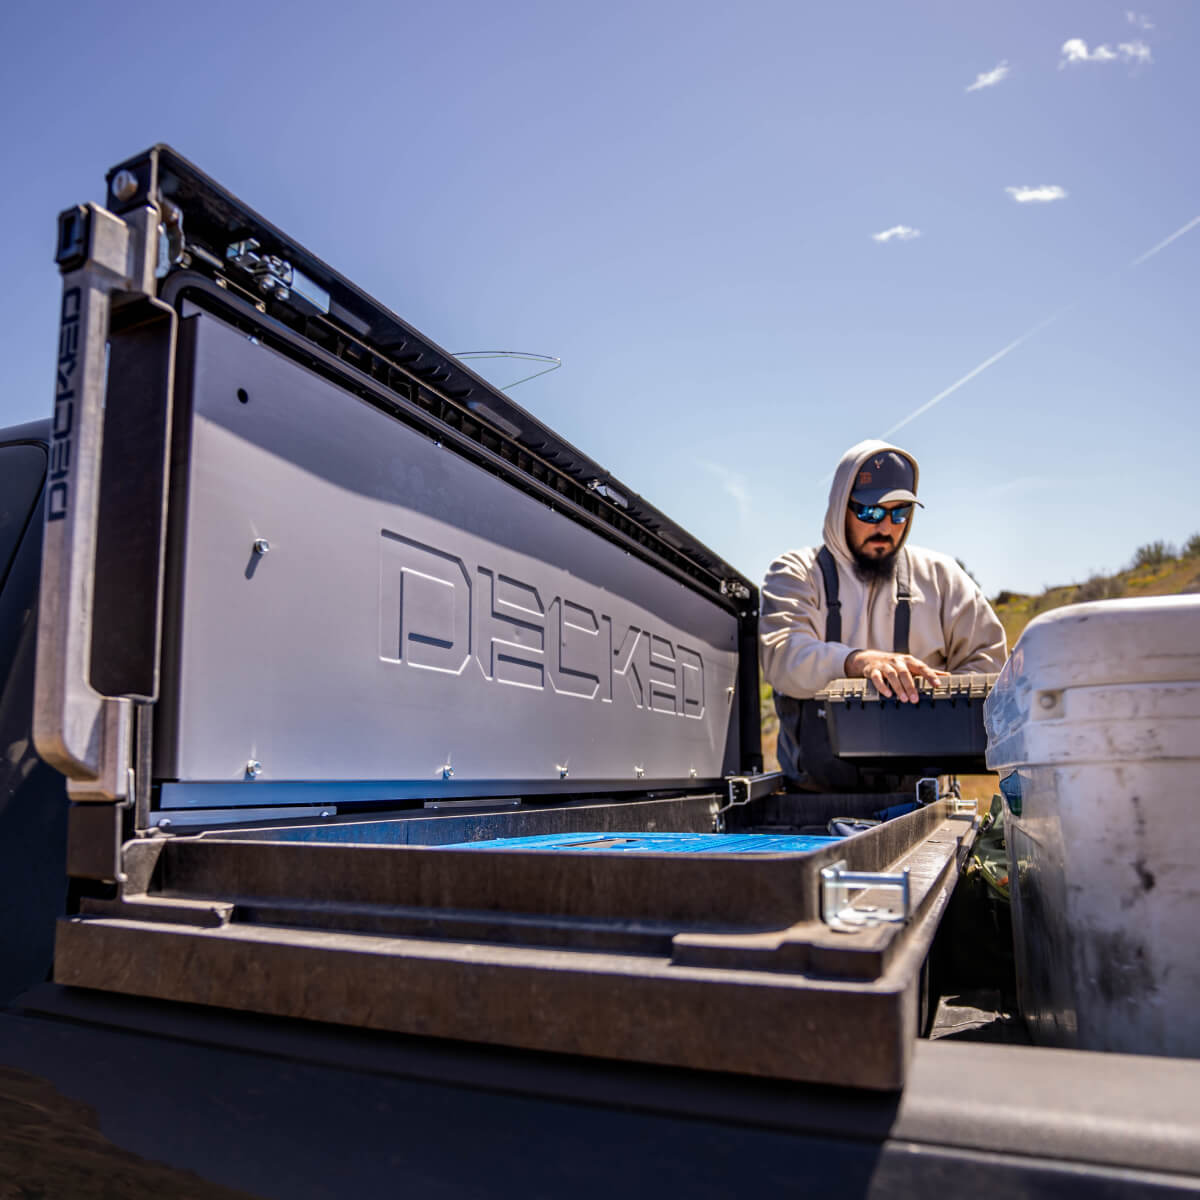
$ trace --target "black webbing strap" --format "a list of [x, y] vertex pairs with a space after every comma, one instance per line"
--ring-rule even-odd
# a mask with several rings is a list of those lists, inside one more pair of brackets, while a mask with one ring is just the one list
[[896, 607], [894, 617], [893, 649], [898, 653], [908, 653], [911, 615], [911, 579], [909, 559], [905, 548], [901, 548], [897, 557], [896, 572]]
[[823, 544], [816, 558], [823, 577], [827, 611], [825, 638], [826, 642], [841, 642], [841, 618], [838, 577], [836, 563], [827, 546]]
[[[896, 574], [897, 600], [894, 618], [893, 649], [899, 653], [908, 653], [911, 616], [911, 577], [909, 560], [906, 549], [902, 548], [897, 558]], [[816, 558], [823, 578], [827, 610], [825, 642], [841, 642], [841, 607], [839, 597], [839, 585], [836, 563], [827, 546], [822, 546]]]

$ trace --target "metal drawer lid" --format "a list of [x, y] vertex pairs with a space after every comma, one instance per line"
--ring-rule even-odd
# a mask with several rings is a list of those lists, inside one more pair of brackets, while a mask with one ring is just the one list
[[[927, 696], [932, 701], [967, 699], [982, 699], [987, 696], [999, 677], [997, 673], [956, 675], [937, 682], [921, 679], [916, 680], [917, 689], [923, 698]], [[817, 701], [850, 703], [880, 700], [884, 699], [869, 681], [859, 678], [844, 678], [832, 681], [828, 686], [816, 694]]]

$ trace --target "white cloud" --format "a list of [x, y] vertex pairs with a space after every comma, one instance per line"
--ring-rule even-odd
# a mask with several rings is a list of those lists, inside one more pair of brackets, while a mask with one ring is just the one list
[[886, 230], [871, 235], [872, 239], [880, 243], [885, 243], [893, 239], [905, 241], [912, 240], [921, 236], [921, 231], [917, 229], [903, 225], [897, 225]]
[[1142, 30], [1151, 30], [1156, 27], [1150, 20], [1146, 14], [1137, 12], [1132, 10], [1126, 10], [1126, 18], [1128, 23]]
[[1120, 43], [1118, 47], [1123, 59], [1128, 62], [1133, 62], [1139, 65], [1148, 64], [1153, 61], [1150, 48], [1146, 43], [1139, 40], [1134, 42]]
[[1068, 194], [1065, 189], [1057, 185], [1050, 185], [1030, 186], [1006, 186], [1006, 192], [1018, 203], [1046, 203], [1066, 198]]
[[1150, 47], [1140, 40], [1120, 43], [1115, 51], [1107, 44], [1100, 44], [1090, 51], [1086, 42], [1079, 38], [1071, 38], [1062, 45], [1059, 69], [1074, 64], [1089, 62], [1113, 62], [1119, 60], [1140, 65], [1153, 62]]
[[1009, 72], [1007, 60], [1002, 60], [993, 70], [979, 74], [973, 83], [965, 89], [968, 93], [997, 85], [1006, 78]]

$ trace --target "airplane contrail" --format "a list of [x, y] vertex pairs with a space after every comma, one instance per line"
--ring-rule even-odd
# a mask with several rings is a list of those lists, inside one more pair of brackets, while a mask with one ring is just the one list
[[1200, 216], [1197, 216], [1159, 243], [1143, 254], [1136, 258], [1129, 264], [1130, 269], [1139, 265], [1155, 255], [1178, 238], [1185, 234], [1200, 223]]
[[[992, 355], [945, 389], [921, 405], [881, 435], [884, 440], [926, 412], [1060, 318], [1076, 306], [1072, 304], [1059, 310]], [[1200, 224], [1200, 216], [1197, 216], [1147, 251], [1130, 262], [1126, 269], [1137, 267]]]
[[1070, 305], [1059, 310], [1026, 332], [978, 365], [948, 387], [924, 403], [882, 434], [880, 438], [885, 439], [935, 406], [977, 376], [1064, 315], [1074, 305]]

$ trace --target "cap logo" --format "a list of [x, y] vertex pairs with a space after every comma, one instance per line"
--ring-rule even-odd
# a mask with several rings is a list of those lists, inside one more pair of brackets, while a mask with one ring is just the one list
[[872, 476], [870, 472], [865, 470], [861, 470], [858, 476], [858, 484], [861, 486], [869, 485], [872, 481]]
[[875, 470], [880, 470], [883, 466], [885, 461], [885, 457], [881, 457], [874, 459]]

